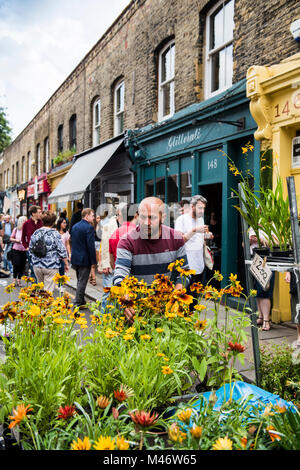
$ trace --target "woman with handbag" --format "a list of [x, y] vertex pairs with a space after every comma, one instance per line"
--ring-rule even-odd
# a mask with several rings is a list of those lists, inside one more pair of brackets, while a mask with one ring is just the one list
[[19, 216], [17, 226], [13, 230], [10, 239], [12, 243], [12, 247], [9, 253], [12, 262], [13, 268], [13, 273], [14, 281], [17, 286], [21, 286], [21, 279], [24, 274], [25, 267], [26, 263], [26, 250], [22, 244], [21, 239], [22, 241], [22, 232], [23, 226], [28, 217], [25, 216]]

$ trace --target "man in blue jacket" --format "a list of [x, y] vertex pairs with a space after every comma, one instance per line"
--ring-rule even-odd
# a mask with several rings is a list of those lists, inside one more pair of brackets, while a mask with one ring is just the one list
[[71, 234], [72, 251], [71, 252], [71, 261], [72, 267], [76, 270], [77, 282], [76, 294], [74, 304], [76, 306], [82, 306], [85, 304], [84, 297], [86, 288], [90, 273], [91, 267], [92, 266], [97, 264], [96, 258], [95, 241], [93, 222], [95, 217], [94, 212], [91, 208], [82, 209], [82, 219], [72, 227]]

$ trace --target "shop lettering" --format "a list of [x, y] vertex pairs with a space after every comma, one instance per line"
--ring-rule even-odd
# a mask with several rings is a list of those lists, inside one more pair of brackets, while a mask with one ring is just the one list
[[275, 118], [278, 118], [282, 116], [282, 115], [289, 116], [290, 113], [295, 109], [300, 109], [300, 92], [298, 91], [292, 96], [291, 100], [286, 100], [284, 104], [277, 104], [274, 106], [275, 110]]
[[171, 136], [168, 142], [168, 150], [171, 150], [179, 146], [180, 146], [191, 143], [195, 140], [199, 139], [201, 135], [201, 130], [202, 129], [198, 128], [191, 132], [182, 133], [180, 134], [175, 136]]

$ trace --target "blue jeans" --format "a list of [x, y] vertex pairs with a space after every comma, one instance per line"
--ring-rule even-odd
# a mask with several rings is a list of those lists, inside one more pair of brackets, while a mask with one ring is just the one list
[[31, 256], [29, 252], [30, 251], [25, 252], [27, 253], [27, 257], [29, 268], [30, 273], [27, 273], [36, 280], [34, 281], [37, 282], [35, 272], [34, 274], [34, 270], [32, 262]]
[[13, 273], [13, 269], [12, 262], [7, 259], [7, 253], [10, 246], [11, 245], [6, 245], [3, 254], [3, 267], [5, 271], [7, 271], [9, 270], [12, 275]]
[[[104, 273], [102, 276], [102, 284], [103, 288], [106, 287], [111, 287], [112, 285], [113, 274], [111, 273], [110, 273], [106, 275]], [[101, 307], [102, 311], [104, 311], [106, 307], [109, 295], [109, 292], [105, 293], [104, 291], [102, 297], [102, 302]]]

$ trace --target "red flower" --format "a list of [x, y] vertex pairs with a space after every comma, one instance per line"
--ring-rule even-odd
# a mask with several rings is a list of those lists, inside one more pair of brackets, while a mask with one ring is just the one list
[[129, 412], [129, 414], [131, 418], [134, 423], [141, 427], [149, 427], [156, 423], [157, 422], [158, 414], [156, 413], [151, 414], [151, 412], [146, 412], [144, 410], [140, 411], [136, 411], [133, 413]]
[[126, 401], [129, 397], [133, 396], [133, 390], [127, 386], [122, 384], [118, 390], [114, 390], [114, 397], [115, 397], [117, 401], [121, 402]]
[[67, 405], [64, 407], [60, 407], [58, 411], [58, 418], [63, 419], [65, 420], [74, 416], [75, 412], [75, 406], [71, 406]]
[[229, 340], [228, 346], [228, 350], [230, 350], [234, 352], [241, 353], [245, 351], [245, 347], [238, 343], [237, 342], [233, 343], [230, 341]]

